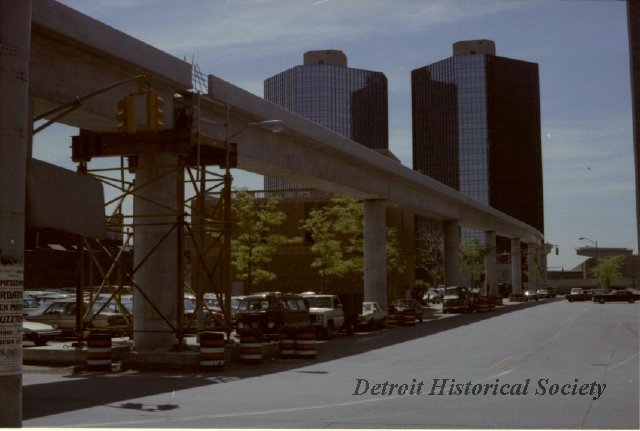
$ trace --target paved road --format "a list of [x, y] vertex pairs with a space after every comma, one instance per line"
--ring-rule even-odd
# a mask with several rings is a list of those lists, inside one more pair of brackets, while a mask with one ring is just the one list
[[55, 370], [27, 367], [24, 377], [24, 427], [107, 427], [184, 428], [207, 427], [278, 428], [604, 428], [639, 428], [638, 355], [639, 304], [571, 303], [555, 300], [509, 307], [492, 313], [451, 316], [406, 328], [388, 329], [379, 333], [340, 337], [320, 346], [318, 361], [275, 360], [258, 367], [232, 367], [218, 374], [137, 373], [85, 374], [75, 376], [66, 369]]

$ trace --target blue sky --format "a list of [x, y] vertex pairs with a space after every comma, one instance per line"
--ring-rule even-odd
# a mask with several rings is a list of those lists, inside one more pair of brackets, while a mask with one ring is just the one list
[[[539, 63], [540, 77], [545, 208], [545, 232], [547, 241], [560, 246], [560, 255], [549, 255], [549, 267], [570, 269], [584, 259], [575, 254], [576, 247], [593, 245], [577, 238], [589, 237], [603, 247], [625, 247], [637, 250], [629, 67], [625, 1], [588, 1], [374, 0], [62, 0], [65, 4], [180, 58], [196, 62], [203, 73], [216, 75], [260, 96], [265, 78], [301, 63], [304, 51], [319, 49], [340, 49], [348, 56], [349, 66], [384, 72], [389, 82], [390, 148], [406, 166], [411, 166], [411, 111], [410, 70], [452, 56], [452, 42], [470, 39], [490, 39], [495, 41], [498, 55]], [[55, 127], [37, 140], [34, 156], [68, 166], [68, 144], [60, 145], [61, 139], [75, 133], [71, 128]], [[261, 177], [236, 173], [236, 185], [261, 189]]]

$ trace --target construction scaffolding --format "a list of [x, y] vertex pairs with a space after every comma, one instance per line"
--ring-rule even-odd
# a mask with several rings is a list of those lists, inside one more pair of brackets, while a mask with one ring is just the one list
[[[81, 342], [83, 332], [91, 323], [90, 309], [95, 316], [114, 301], [119, 309], [125, 309], [120, 299], [124, 292], [137, 291], [166, 324], [166, 331], [176, 334], [177, 346], [183, 346], [185, 333], [213, 328], [230, 332], [231, 322], [230, 300], [231, 168], [236, 166], [236, 147], [228, 141], [216, 142], [201, 136], [199, 132], [199, 107], [200, 93], [190, 92], [175, 96], [173, 128], [163, 129], [163, 103], [146, 84], [143, 77], [138, 76], [139, 90], [128, 95], [118, 105], [118, 116], [121, 124], [117, 133], [94, 133], [86, 130], [72, 138], [72, 157], [79, 173], [91, 175], [104, 185], [106, 193], [105, 211], [111, 245], [116, 238], [119, 247], [110, 247], [101, 239], [81, 237], [78, 242], [78, 258], [77, 297], [80, 302], [89, 286], [89, 306], [84, 316], [78, 316], [78, 337]], [[160, 246], [175, 236], [177, 278], [175, 282], [176, 320], [166, 317], [135, 281], [136, 274]], [[135, 246], [135, 230], [145, 226], [155, 226], [165, 232], [147, 254], [134, 265], [124, 265], [123, 256]], [[138, 156], [159, 153], [175, 155], [175, 164], [154, 167], [162, 172], [142, 182], [134, 174], [147, 168], [138, 164]], [[141, 192], [155, 183], [176, 176], [176, 202], [150, 199]], [[140, 129], [135, 107], [135, 97], [146, 98], [146, 126]], [[196, 312], [189, 315], [191, 322], [185, 325], [184, 294], [195, 296]], [[133, 214], [133, 199], [143, 199], [156, 210]], [[111, 167], [92, 167], [90, 162], [98, 158], [120, 161]], [[205, 293], [213, 293], [219, 308], [212, 308], [203, 300]], [[57, 108], [63, 113], [54, 117], [58, 120], [75, 105]], [[212, 205], [205, 196], [213, 194], [220, 196]], [[194, 77], [196, 88], [205, 81]], [[220, 125], [228, 136], [226, 123]], [[205, 314], [216, 317], [207, 320]], [[105, 255], [109, 264], [103, 265]], [[149, 120], [151, 110], [155, 116]]]

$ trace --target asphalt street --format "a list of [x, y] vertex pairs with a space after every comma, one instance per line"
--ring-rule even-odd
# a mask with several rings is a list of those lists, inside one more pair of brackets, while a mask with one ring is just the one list
[[157, 372], [75, 373], [69, 368], [24, 367], [23, 427], [216, 428], [639, 428], [639, 304], [570, 303], [559, 299], [500, 308], [492, 313], [453, 315], [404, 328], [391, 328], [368, 334], [341, 336], [320, 344], [317, 360], [271, 360], [259, 366], [230, 366], [220, 373], [163, 373]]

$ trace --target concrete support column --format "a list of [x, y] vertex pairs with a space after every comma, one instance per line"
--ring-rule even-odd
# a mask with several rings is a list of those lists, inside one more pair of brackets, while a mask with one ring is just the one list
[[460, 229], [459, 222], [455, 220], [443, 222], [444, 251], [445, 275], [445, 286], [455, 286], [459, 284], [460, 264]]
[[484, 258], [485, 279], [484, 288], [484, 293], [490, 296], [497, 296], [497, 285], [496, 262], [496, 231], [485, 231], [485, 242], [486, 252]]
[[511, 238], [511, 274], [512, 294], [522, 294], [522, 275], [521, 252], [521, 243], [519, 238]]
[[364, 301], [376, 301], [382, 308], [386, 310], [387, 304], [387, 280], [386, 235], [386, 206], [384, 201], [374, 200], [364, 201], [363, 221], [364, 239]]
[[31, 125], [29, 114], [29, 75], [31, 20], [31, 1], [0, 0], [0, 276], [1, 306], [0, 338], [2, 350], [0, 360], [0, 427], [18, 428], [22, 426], [22, 330], [21, 326], [24, 254], [27, 152]]
[[542, 245], [540, 260], [540, 266], [541, 274], [540, 278], [541, 288], [547, 287], [548, 283], [547, 275], [547, 256], [552, 252], [552, 246], [547, 243]]
[[139, 155], [135, 181], [138, 191], [134, 199], [134, 267], [145, 261], [135, 275], [135, 281], [144, 293], [144, 295], [136, 289], [134, 293], [134, 349], [139, 352], [147, 352], [157, 350], [165, 351], [171, 349], [177, 340], [174, 330], [167, 321], [175, 328], [177, 321], [176, 293], [178, 289], [177, 282], [177, 252], [176, 248], [177, 234], [175, 228], [176, 212], [160, 206], [158, 204], [173, 208], [176, 204], [177, 198], [176, 157], [165, 154]]
[[527, 290], [535, 290], [537, 289], [536, 258], [535, 256], [536, 252], [536, 244], [532, 243], [527, 243], [527, 273], [528, 277]]

